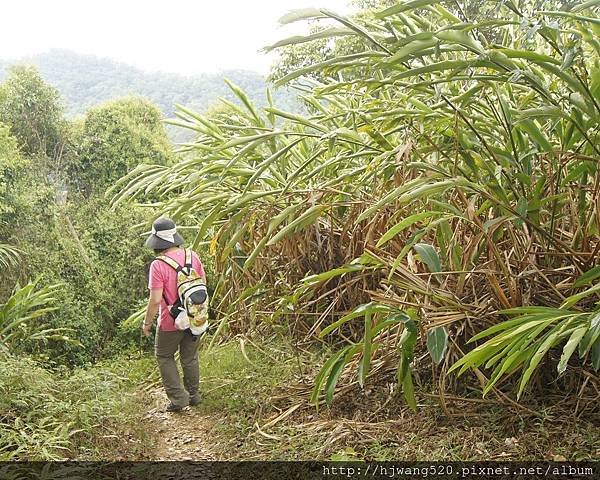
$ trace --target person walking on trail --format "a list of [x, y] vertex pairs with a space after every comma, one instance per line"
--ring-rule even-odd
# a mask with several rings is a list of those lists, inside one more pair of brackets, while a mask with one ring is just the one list
[[[165, 218], [160, 218], [153, 223], [152, 232], [147, 239], [145, 245], [153, 249], [157, 257], [150, 266], [148, 287], [150, 291], [146, 313], [142, 329], [145, 336], [149, 336], [154, 320], [158, 313], [158, 325], [155, 336], [155, 353], [165, 391], [170, 402], [166, 409], [170, 412], [178, 411], [188, 406], [194, 406], [200, 403], [199, 385], [198, 336], [193, 334], [189, 328], [182, 330], [178, 328], [174, 316], [173, 306], [181, 303], [178, 288], [178, 273], [186, 266], [186, 256], [196, 276], [201, 277], [202, 283], [206, 285], [205, 270], [196, 252], [182, 248], [184, 241], [172, 220]], [[181, 382], [174, 356], [179, 349], [180, 361], [183, 372], [183, 387]]]

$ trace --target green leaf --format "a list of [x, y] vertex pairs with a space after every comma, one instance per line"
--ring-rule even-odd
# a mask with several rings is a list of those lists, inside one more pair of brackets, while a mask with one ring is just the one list
[[600, 312], [593, 312], [590, 316], [590, 326], [588, 330], [579, 344], [579, 355], [581, 359], [588, 351], [593, 344], [600, 336]]
[[[559, 17], [564, 17], [585, 22], [589, 22], [596, 25], [600, 25], [600, 18], [582, 16], [573, 14], [568, 12], [552, 11], [542, 11], [538, 13], [550, 16]], [[590, 3], [592, 2], [587, 2]]]
[[397, 371], [397, 378], [399, 383], [402, 383], [406, 375], [409, 374], [410, 366], [414, 356], [414, 349], [417, 339], [417, 328], [415, 322], [404, 314], [401, 319], [404, 323], [404, 330], [398, 343], [398, 347], [401, 351], [401, 355]]
[[521, 379], [517, 395], [519, 399], [531, 376], [539, 364], [546, 353], [554, 346], [562, 332], [562, 328], [558, 328], [550, 332], [531, 358], [530, 362]]
[[324, 18], [326, 17], [319, 8], [305, 8], [301, 9], [294, 10], [286, 14], [279, 19], [279, 23], [283, 25], [303, 20], [318, 18]]
[[362, 349], [362, 344], [357, 345], [351, 345], [344, 348], [341, 353], [342, 353], [332, 367], [330, 374], [325, 385], [326, 397], [325, 399], [327, 404], [330, 405], [332, 401], [336, 386], [345, 366], [354, 355]]
[[358, 379], [361, 387], [363, 386], [370, 369], [372, 346], [372, 318], [371, 311], [367, 310], [364, 316], [364, 322], [363, 353]]
[[569, 308], [579, 302], [579, 301], [600, 291], [600, 282], [592, 287], [584, 291], [577, 294], [572, 295], [566, 298], [561, 305], [561, 309]]
[[417, 410], [416, 398], [414, 392], [414, 388], [412, 378], [412, 374], [409, 372], [404, 378], [402, 382], [403, 394], [406, 401], [409, 406], [413, 411]]
[[557, 368], [559, 374], [562, 374], [566, 369], [568, 361], [574, 352], [582, 338], [585, 334], [587, 330], [587, 326], [583, 326], [575, 330], [574, 330], [564, 348]]
[[589, 270], [583, 274], [574, 282], [573, 287], [578, 288], [588, 284], [594, 280], [600, 277], [600, 266], [596, 266]]
[[534, 142], [540, 147], [540, 151], [547, 152], [552, 151], [552, 146], [545, 136], [536, 124], [532, 120], [526, 119], [528, 120], [522, 120], [517, 124], [519, 128], [529, 135]]
[[448, 345], [448, 333], [445, 327], [438, 327], [428, 331], [427, 338], [427, 348], [434, 362], [439, 365], [443, 359]]
[[459, 44], [477, 52], [478, 53], [483, 53], [483, 46], [477, 41], [472, 38], [464, 31], [457, 30], [451, 29], [453, 30], [446, 30], [440, 31], [435, 34], [437, 38], [446, 42]]
[[598, 338], [593, 345], [591, 349], [591, 356], [590, 354], [592, 366], [596, 372], [600, 370], [600, 338]]
[[263, 141], [279, 136], [285, 135], [285, 132], [279, 131], [272, 131], [268, 132], [254, 135], [244, 136], [237, 136], [233, 138], [226, 143], [221, 146], [221, 150], [225, 150], [232, 147], [244, 144], [248, 144], [258, 140]]
[[345, 323], [355, 318], [372, 314], [373, 313], [386, 313], [394, 310], [390, 307], [382, 304], [376, 304], [371, 302], [371, 303], [360, 305], [350, 312], [326, 327], [319, 334], [320, 339], [335, 330]]
[[440, 259], [435, 249], [431, 245], [424, 243], [419, 243], [414, 246], [415, 251], [419, 254], [421, 259], [428, 267], [430, 272], [441, 272], [442, 268]]
[[331, 18], [336, 20], [352, 30], [358, 34], [362, 36], [369, 42], [383, 50], [389, 54], [391, 53], [386, 46], [377, 40], [373, 34], [354, 21], [350, 18], [336, 13], [330, 10], [322, 9], [322, 13]]
[[342, 65], [345, 67], [361, 65], [364, 63], [363, 59], [370, 59], [374, 57], [384, 57], [387, 55], [383, 52], [375, 52], [371, 51], [347, 55], [343, 57], [339, 57], [333, 58], [306, 66], [292, 71], [276, 81], [274, 85], [277, 87], [284, 85], [297, 78], [315, 71], [321, 71], [329, 66]]
[[310, 399], [311, 403], [316, 403], [318, 399], [321, 390], [326, 377], [334, 366], [342, 356], [346, 354], [350, 346], [348, 346], [331, 356], [325, 363], [320, 370], [315, 378], [314, 382], [314, 386], [311, 395]]
[[306, 212], [282, 229], [272, 238], [267, 242], [267, 246], [270, 246], [280, 241], [284, 238], [313, 224], [320, 216], [323, 212], [330, 207], [327, 205], [315, 205], [307, 210]]
[[343, 275], [347, 273], [356, 272], [360, 271], [365, 270], [366, 266], [359, 264], [355, 264], [337, 268], [318, 274], [311, 275], [304, 278], [302, 282], [306, 284], [311, 285], [325, 281], [329, 280], [332, 278]]
[[263, 161], [261, 164], [256, 167], [255, 172], [252, 176], [248, 181], [244, 190], [245, 194], [253, 184], [267, 169], [276, 164], [279, 159], [286, 154], [294, 147], [304, 140], [304, 138], [300, 138], [290, 142], [289, 144], [285, 146]]
[[260, 116], [256, 108], [245, 92], [231, 81], [225, 78], [225, 82], [236, 96], [238, 97], [251, 114], [256, 121], [259, 126], [264, 126], [264, 121]]
[[398, 314], [397, 315], [393, 315], [382, 321], [377, 322], [377, 323], [372, 330], [372, 336], [375, 337], [378, 333], [382, 331], [390, 328], [396, 325], [401, 322], [406, 322], [408, 318], [405, 314]]
[[[442, 61], [426, 65], [422, 67], [413, 68], [391, 77], [396, 80], [419, 76], [423, 74], [430, 73], [443, 72], [449, 70], [454, 70], [457, 72], [478, 67], [487, 67], [491, 69], [497, 69], [499, 68], [490, 61], [482, 60], [444, 60]], [[449, 82], [453, 81], [452, 75], [448, 75], [441, 81], [445, 82]]]
[[[536, 321], [541, 322], [548, 321], [548, 317], [552, 320], [556, 319], [553, 315], [559, 309], [547, 309], [550, 311], [535, 314], [533, 315], [522, 315], [510, 320], [498, 323], [499, 324], [494, 325], [470, 338], [467, 343], [469, 344], [494, 333], [520, 326], [528, 322]], [[504, 313], [507, 311], [502, 311], [498, 313]], [[561, 311], [559, 312], [563, 313], [565, 312]]]
[[204, 219], [196, 235], [195, 239], [193, 243], [193, 248], [196, 249], [204, 239], [205, 236], [210, 227], [214, 224], [214, 221], [218, 219], [223, 213], [223, 207], [225, 203], [225, 200], [221, 200], [215, 204], [215, 205]]
[[264, 51], [268, 52], [281, 47], [289, 45], [295, 45], [313, 41], [319, 39], [331, 38], [335, 37], [351, 35], [356, 35], [350, 28], [344, 28], [330, 27], [309, 35], [303, 36], [299, 35], [286, 38], [264, 48]]
[[412, 55], [423, 51], [438, 44], [438, 40], [434, 39], [430, 34], [431, 38], [427, 39], [418, 39], [411, 42], [406, 45], [395, 52], [394, 55], [389, 58], [384, 60], [386, 64], [394, 64], [403, 62], [408, 57]]
[[519, 223], [520, 221], [519, 225], [522, 225], [523, 221], [522, 222], [521, 218], [527, 218], [528, 206], [528, 202], [526, 198], [521, 196], [518, 200], [515, 211], [520, 215]]
[[413, 187], [421, 186], [427, 183], [429, 179], [423, 178], [417, 178], [398, 187], [378, 201], [376, 203], [360, 214], [356, 221], [357, 224], [368, 218], [378, 211], [382, 209], [389, 204], [393, 202], [403, 194], [408, 191]]
[[340, 377], [347, 362], [345, 356], [341, 356], [333, 366], [330, 374], [328, 378], [325, 387], [326, 397], [326, 402], [329, 406], [332, 402], [335, 389]]
[[383, 18], [400, 13], [414, 9], [420, 8], [438, 3], [440, 3], [440, 0], [411, 0], [407, 2], [399, 2], [395, 5], [388, 8], [376, 14], [377, 18]]
[[411, 215], [395, 225], [388, 230], [379, 240], [376, 245], [378, 248], [382, 246], [405, 229], [420, 221], [425, 219], [431, 217], [439, 215], [439, 212], [432, 211], [428, 211]]

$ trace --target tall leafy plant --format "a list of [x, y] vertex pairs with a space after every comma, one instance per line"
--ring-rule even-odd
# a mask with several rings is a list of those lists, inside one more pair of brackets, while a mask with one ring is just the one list
[[60, 285], [38, 288], [37, 281], [33, 281], [22, 287], [16, 286], [12, 295], [6, 302], [0, 305], [0, 354], [13, 354], [20, 353], [41, 343], [46, 343], [51, 340], [78, 343], [65, 335], [71, 330], [65, 328], [48, 328], [41, 320], [45, 314], [57, 309], [53, 304], [56, 292], [60, 287]]
[[[405, 2], [351, 19], [325, 9], [308, 9], [285, 15], [282, 22], [334, 20], [361, 48], [288, 72], [277, 83], [296, 83], [310, 114], [305, 116], [283, 111], [273, 105], [259, 110], [236, 85], [230, 85], [240, 104], [224, 102], [226, 113], [206, 117], [181, 106], [173, 123], [198, 133], [195, 142], [185, 145], [180, 163], [172, 166], [140, 166], [119, 183], [114, 203], [155, 194], [164, 210], [197, 226], [195, 244], [208, 242], [217, 259], [216, 270], [222, 273], [217, 293], [222, 328], [246, 328], [254, 324], [258, 312], [272, 312], [269, 320], [289, 322], [296, 334], [311, 336], [335, 331], [346, 344], [325, 366], [317, 378], [313, 401], [324, 391], [330, 401], [346, 366], [352, 364], [362, 385], [375, 357], [395, 357], [404, 373], [414, 349], [427, 346], [442, 376], [460, 353], [460, 341], [503, 322], [507, 315], [527, 314], [529, 307], [549, 308], [546, 336], [557, 324], [561, 333], [545, 344], [534, 335], [518, 363], [504, 362], [514, 351], [505, 344], [488, 367], [503, 365], [493, 374], [486, 391], [516, 368], [524, 368], [530, 378], [549, 348], [566, 340], [564, 368], [574, 345], [594, 338], [594, 323], [577, 316], [594, 310], [598, 288], [585, 289], [579, 278], [593, 281], [598, 246], [598, 125], [600, 117], [600, 51], [596, 1], [540, 11], [534, 2], [482, 2], [479, 14], [458, 4], [430, 0]], [[415, 337], [408, 321], [392, 321], [374, 337], [374, 329], [411, 307], [420, 325]], [[283, 40], [278, 44], [311, 43], [315, 34]], [[318, 39], [339, 37], [339, 30], [320, 30]], [[455, 368], [482, 366], [470, 357]], [[366, 313], [374, 305], [383, 305], [389, 312]], [[584, 359], [595, 343], [581, 347]], [[554, 308], [576, 316], [563, 317]], [[363, 316], [350, 314], [364, 307]]]

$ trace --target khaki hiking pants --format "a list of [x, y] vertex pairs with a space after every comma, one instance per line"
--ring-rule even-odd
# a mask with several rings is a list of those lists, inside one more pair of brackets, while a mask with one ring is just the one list
[[[190, 404], [190, 398], [198, 396], [199, 377], [198, 347], [200, 339], [193, 340], [192, 334], [182, 331], [163, 331], [157, 327], [155, 339], [155, 353], [163, 384], [168, 398], [174, 405], [184, 407]], [[174, 356], [178, 348], [183, 372], [183, 388], [181, 384], [179, 373]]]

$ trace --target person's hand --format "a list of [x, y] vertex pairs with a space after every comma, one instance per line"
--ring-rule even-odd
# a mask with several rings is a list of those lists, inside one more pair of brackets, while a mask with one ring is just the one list
[[152, 324], [146, 324], [144, 323], [142, 327], [142, 331], [144, 336], [148, 337], [150, 335], [152, 327]]

